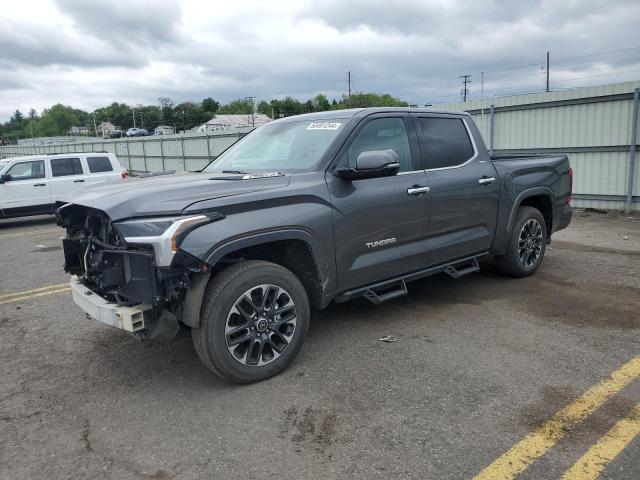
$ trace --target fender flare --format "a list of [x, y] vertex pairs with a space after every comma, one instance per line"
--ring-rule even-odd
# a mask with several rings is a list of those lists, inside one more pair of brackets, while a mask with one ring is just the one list
[[551, 188], [544, 186], [539, 186], [535, 187], [529, 188], [519, 193], [513, 203], [507, 224], [507, 233], [511, 232], [517, 211], [523, 201], [527, 198], [540, 195], [544, 195], [549, 197], [551, 201], [552, 209], [553, 210], [555, 203], [555, 196]]
[[309, 247], [312, 257], [317, 269], [320, 281], [324, 289], [327, 285], [330, 274], [326, 259], [320, 247], [318, 240], [309, 232], [305, 230], [296, 228], [284, 228], [282, 229], [250, 233], [242, 237], [230, 239], [213, 247], [207, 254], [205, 260], [208, 264], [213, 266], [223, 257], [229, 253], [240, 249], [274, 241], [291, 240], [299, 240], [305, 243]]

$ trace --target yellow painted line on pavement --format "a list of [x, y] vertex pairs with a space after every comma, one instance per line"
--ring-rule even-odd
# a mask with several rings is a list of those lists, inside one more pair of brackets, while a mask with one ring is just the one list
[[563, 475], [562, 480], [591, 480], [595, 479], [602, 473], [605, 468], [640, 432], [640, 403], [631, 412], [628, 416], [621, 420], [616, 424], [594, 445]]
[[559, 411], [549, 420], [540, 427], [526, 436], [476, 476], [475, 480], [508, 480], [512, 479], [529, 467], [532, 463], [543, 455], [565, 436], [567, 430], [573, 425], [582, 421], [599, 408], [629, 383], [640, 376], [640, 354], [612, 373], [610, 377], [595, 385], [576, 400]]
[[55, 293], [69, 291], [70, 287], [68, 283], [64, 283], [62, 284], [52, 285], [38, 288], [26, 291], [16, 292], [8, 294], [4, 294], [0, 295], [0, 305], [8, 303], [16, 302], [32, 298], [39, 297]]
[[58, 232], [62, 233], [64, 231], [59, 228], [54, 228], [52, 229], [34, 230], [32, 231], [20, 232], [5, 234], [0, 234], [0, 239], [9, 238], [14, 238], [32, 235], [47, 233]]

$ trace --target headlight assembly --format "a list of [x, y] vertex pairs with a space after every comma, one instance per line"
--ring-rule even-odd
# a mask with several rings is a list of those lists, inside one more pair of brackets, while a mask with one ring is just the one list
[[197, 227], [223, 218], [222, 214], [213, 214], [172, 217], [148, 218], [135, 219], [114, 223], [114, 227], [118, 230], [128, 244], [144, 244], [153, 246], [157, 266], [169, 266], [185, 234]]

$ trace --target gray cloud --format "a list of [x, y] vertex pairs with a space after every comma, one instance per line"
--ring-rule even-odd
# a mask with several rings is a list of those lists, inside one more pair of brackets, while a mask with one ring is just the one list
[[143, 64], [144, 58], [135, 52], [127, 56], [120, 55], [98, 38], [94, 37], [86, 37], [70, 36], [52, 26], [44, 25], [37, 27], [30, 25], [22, 25], [6, 20], [0, 30], [0, 45], [2, 45], [2, 53], [0, 57], [0, 65], [9, 69], [12, 65], [21, 64], [29, 65], [35, 68], [54, 64], [92, 67], [122, 65], [133, 66]]
[[126, 2], [111, 1], [85, 2], [78, 2], [74, 0], [55, 0], [60, 12], [72, 18], [77, 29], [91, 36], [102, 39], [127, 53], [141, 47], [156, 48], [172, 42], [179, 41], [178, 27], [181, 20], [181, 10], [178, 0], [138, 0]]
[[[164, 1], [124, 2], [79, 2], [56, 0], [57, 10], [63, 19], [54, 26], [45, 21], [38, 25], [7, 22], [0, 33], [3, 51], [0, 55], [0, 66], [14, 66], [0, 80], [0, 116], [6, 117], [15, 109], [41, 108], [59, 101], [89, 109], [114, 101], [155, 104], [158, 96], [169, 96], [176, 101], [197, 100], [209, 96], [225, 101], [251, 94], [264, 98], [288, 95], [304, 98], [322, 92], [339, 97], [346, 89], [346, 70], [352, 71], [355, 90], [393, 93], [412, 103], [459, 99], [461, 74], [472, 74], [471, 96], [480, 95], [480, 72], [485, 72], [485, 93], [489, 95], [542, 89], [544, 85], [544, 55], [550, 49], [552, 58], [552, 87], [562, 88], [640, 78], [640, 49], [621, 51], [629, 47], [640, 46], [640, 32], [637, 27], [640, 3], [628, 0], [611, 3], [595, 0], [538, 1], [434, 2], [399, 0], [390, 3], [367, 0], [277, 3], [218, 3], [210, 5]], [[589, 53], [615, 51], [588, 57]]]

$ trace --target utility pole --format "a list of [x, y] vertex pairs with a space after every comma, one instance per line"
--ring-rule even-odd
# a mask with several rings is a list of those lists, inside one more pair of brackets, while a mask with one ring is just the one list
[[254, 96], [249, 96], [245, 97], [245, 100], [249, 101], [251, 106], [251, 118], [252, 126], [256, 127], [255, 126], [255, 101], [256, 97]]
[[133, 128], [136, 128], [135, 110], [135, 109], [133, 106], [132, 108], [133, 124]]
[[350, 109], [351, 107], [351, 73], [352, 72], [348, 71], [348, 102]]
[[484, 72], [481, 72], [481, 98], [484, 98]]
[[550, 55], [549, 51], [547, 51], [546, 58], [546, 92], [549, 92], [549, 73], [550, 63]]
[[463, 79], [463, 101], [465, 101], [466, 103], [467, 98], [468, 90], [469, 92], [467, 85], [471, 83], [472, 82], [468, 79], [472, 76], [470, 75], [463, 75], [458, 77]]
[[95, 135], [97, 138], [97, 128], [96, 123], [95, 112], [93, 112], [93, 116], [94, 130]]

